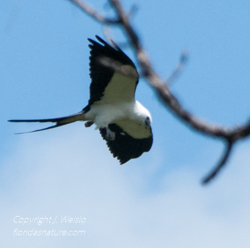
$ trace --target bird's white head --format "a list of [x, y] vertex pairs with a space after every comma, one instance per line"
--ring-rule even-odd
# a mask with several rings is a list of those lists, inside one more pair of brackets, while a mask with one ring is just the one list
[[145, 128], [151, 128], [152, 120], [151, 114], [150, 113], [142, 104], [137, 101], [136, 102], [136, 106], [135, 110], [137, 117], [144, 126], [145, 124]]

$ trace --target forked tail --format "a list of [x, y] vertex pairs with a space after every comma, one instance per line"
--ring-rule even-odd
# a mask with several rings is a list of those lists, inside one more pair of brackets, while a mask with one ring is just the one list
[[[54, 125], [49, 127], [36, 130], [28, 132], [22, 132], [24, 133], [28, 133], [41, 131], [50, 129], [65, 125], [76, 121], [84, 121], [86, 120], [84, 116], [84, 111], [82, 111], [73, 115], [58, 118], [44, 119], [37, 119], [19, 120], [7, 120], [10, 122], [42, 122], [40, 123], [47, 122], [52, 122], [57, 123]], [[21, 134], [23, 133], [18, 133]]]

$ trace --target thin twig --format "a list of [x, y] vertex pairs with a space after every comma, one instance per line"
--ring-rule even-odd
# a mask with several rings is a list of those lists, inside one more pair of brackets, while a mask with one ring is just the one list
[[134, 4], [133, 4], [127, 15], [128, 20], [129, 19], [133, 19], [131, 18], [137, 13], [138, 9], [138, 5]]
[[204, 184], [204, 185], [208, 183], [218, 175], [218, 174], [225, 165], [228, 160], [229, 156], [232, 152], [233, 145], [236, 143], [228, 141], [227, 140], [227, 145], [224, 154], [219, 162], [213, 170], [202, 180], [202, 184]]
[[116, 19], [112, 19], [104, 17], [88, 4], [87, 4], [80, 0], [68, 0], [78, 7], [92, 18], [97, 21], [104, 24], [118, 24], [120, 21]]
[[188, 60], [188, 52], [184, 50], [181, 54], [179, 61], [175, 68], [166, 81], [167, 86], [171, 86], [174, 81], [178, 78], [182, 71]]

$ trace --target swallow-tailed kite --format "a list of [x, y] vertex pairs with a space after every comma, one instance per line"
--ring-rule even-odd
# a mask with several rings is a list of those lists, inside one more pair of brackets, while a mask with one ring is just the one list
[[139, 78], [138, 73], [134, 64], [128, 56], [112, 41], [112, 46], [96, 35], [96, 37], [99, 43], [89, 38], [90, 46], [90, 76], [92, 81], [90, 87], [90, 98], [87, 106], [79, 113], [65, 117], [48, 119], [14, 120], [10, 120], [10, 122], [52, 122], [57, 123], [53, 126], [33, 131], [34, 132], [54, 128], [77, 121], [86, 121], [85, 127], [90, 127], [93, 123], [99, 129], [102, 137], [106, 142], [113, 156], [119, 160], [121, 164], [125, 163], [131, 159], [141, 156], [143, 152], [148, 152], [152, 146], [153, 138], [151, 126], [151, 116], [148, 110], [140, 103], [134, 99], [135, 91]]

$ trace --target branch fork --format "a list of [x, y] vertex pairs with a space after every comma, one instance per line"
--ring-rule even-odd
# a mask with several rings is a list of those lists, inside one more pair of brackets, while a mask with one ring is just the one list
[[166, 108], [167, 108], [184, 123], [195, 131], [209, 136], [223, 140], [225, 143], [225, 150], [221, 158], [215, 167], [202, 181], [203, 184], [207, 184], [218, 175], [222, 168], [226, 165], [234, 147], [238, 140], [247, 138], [250, 134], [250, 121], [235, 128], [228, 128], [221, 126], [209, 124], [199, 119], [184, 108], [176, 97], [170, 91], [169, 86], [176, 78], [180, 73], [187, 61], [188, 57], [186, 53], [182, 53], [180, 60], [176, 67], [167, 80], [162, 80], [155, 71], [146, 53], [143, 49], [141, 42], [137, 33], [134, 28], [130, 23], [131, 13], [134, 13], [134, 6], [127, 15], [121, 5], [120, 0], [108, 0], [116, 15], [116, 18], [106, 18], [93, 8], [87, 4], [80, 0], [68, 0], [71, 2], [93, 19], [103, 25], [118, 25], [124, 32], [130, 45], [134, 51], [138, 62], [141, 68], [142, 74], [154, 90]]

